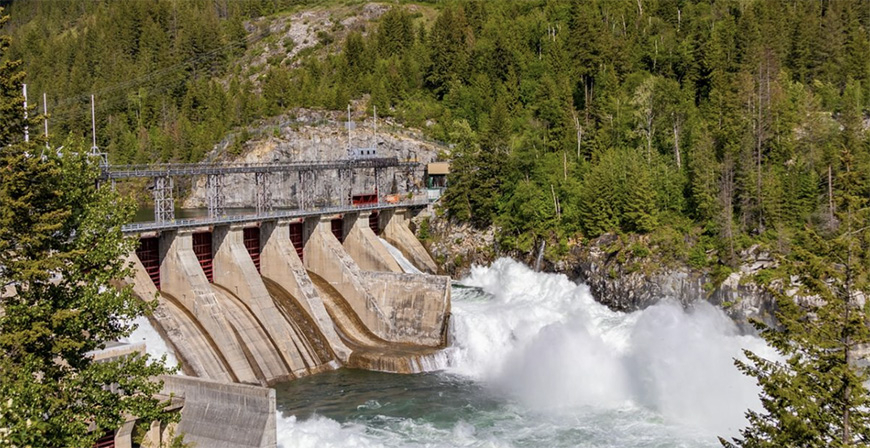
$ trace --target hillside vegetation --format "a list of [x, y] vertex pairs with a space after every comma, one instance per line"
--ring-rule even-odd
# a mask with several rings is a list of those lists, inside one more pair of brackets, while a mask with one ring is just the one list
[[[115, 161], [196, 161], [232, 129], [298, 107], [343, 110], [350, 100], [365, 99], [398, 121], [424, 129], [431, 138], [452, 143], [453, 171], [443, 209], [450, 218], [484, 228], [496, 225], [501, 250], [527, 253], [546, 239], [549, 258], [559, 258], [570, 242], [611, 232], [651, 235], [645, 239], [699, 268], [735, 266], [740, 249], [759, 242], [786, 252], [805, 228], [834, 231], [843, 201], [868, 197], [870, 165], [867, 111], [870, 104], [870, 7], [850, 0], [798, 1], [757, 0], [517, 1], [451, 1], [373, 4], [352, 1], [315, 3], [287, 0], [106, 2], [72, 1], [58, 2], [21, 1], [11, 4], [12, 57], [22, 59], [34, 91], [50, 91], [53, 133], [87, 133], [87, 94], [96, 92], [100, 100], [99, 142]], [[313, 23], [313, 38], [297, 43], [292, 26]], [[348, 20], [365, 13], [365, 20]]]

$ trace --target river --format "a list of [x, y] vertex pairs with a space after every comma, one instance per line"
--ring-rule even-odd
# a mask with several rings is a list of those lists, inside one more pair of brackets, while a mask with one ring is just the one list
[[576, 284], [562, 275], [535, 272], [514, 260], [501, 259], [488, 267], [474, 267], [470, 276], [453, 285], [450, 345], [436, 372], [414, 375], [399, 375], [341, 369], [276, 386], [278, 411], [278, 445], [285, 448], [298, 447], [703, 447], [717, 446], [716, 435], [729, 436], [745, 425], [744, 410], [760, 406], [754, 381], [741, 375], [731, 362], [745, 347], [770, 357], [770, 352], [758, 337], [742, 335], [724, 313], [702, 302], [688, 311], [668, 301], [635, 313], [615, 313], [593, 300], [586, 286]]

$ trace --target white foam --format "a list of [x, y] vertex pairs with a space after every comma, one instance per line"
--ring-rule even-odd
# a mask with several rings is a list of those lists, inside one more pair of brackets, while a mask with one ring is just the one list
[[686, 313], [678, 304], [666, 302], [639, 312], [626, 314], [612, 311], [593, 300], [586, 286], [573, 283], [563, 275], [538, 273], [513, 260], [499, 259], [490, 267], [475, 267], [462, 284], [477, 287], [488, 294], [484, 299], [466, 300], [460, 295], [453, 299], [453, 347], [449, 371], [497, 385], [535, 410], [557, 410], [591, 406], [603, 409], [639, 405], [657, 412], [670, 420], [719, 434], [733, 434], [746, 423], [742, 413], [749, 407], [758, 408], [757, 388], [752, 379], [744, 376], [734, 368], [732, 358], [741, 356], [743, 347], [771, 355], [763, 342], [755, 337], [739, 335], [735, 326], [721, 311], [701, 301]]
[[130, 322], [138, 327], [133, 331], [129, 337], [119, 340], [122, 342], [134, 343], [141, 342], [145, 342], [146, 352], [154, 359], [158, 359], [166, 354], [166, 367], [175, 367], [179, 365], [176, 357], [174, 353], [154, 328], [146, 317], [140, 316]]
[[384, 245], [403, 270], [405, 273], [420, 274], [424, 273], [417, 268], [404, 256], [400, 250], [388, 242], [384, 239], [379, 237], [380, 240]]

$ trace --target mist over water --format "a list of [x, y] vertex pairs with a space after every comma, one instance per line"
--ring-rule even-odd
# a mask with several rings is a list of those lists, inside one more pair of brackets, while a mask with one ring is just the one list
[[[343, 377], [336, 387], [328, 377], [288, 383], [286, 394], [279, 389], [279, 446], [498, 446], [690, 447], [717, 446], [716, 435], [733, 435], [745, 425], [744, 410], [760, 406], [754, 381], [741, 375], [733, 366], [733, 358], [741, 356], [742, 347], [770, 356], [771, 352], [758, 337], [742, 335], [724, 313], [702, 301], [687, 311], [669, 301], [635, 313], [616, 313], [594, 301], [586, 286], [573, 283], [563, 275], [538, 273], [511, 259], [500, 259], [488, 267], [477, 267], [452, 289], [451, 346], [446, 349], [441, 372], [410, 377], [376, 374]], [[326, 408], [318, 399], [331, 393], [335, 402]], [[303, 404], [292, 396], [307, 396]], [[395, 390], [384, 388], [384, 384], [395, 384]]]

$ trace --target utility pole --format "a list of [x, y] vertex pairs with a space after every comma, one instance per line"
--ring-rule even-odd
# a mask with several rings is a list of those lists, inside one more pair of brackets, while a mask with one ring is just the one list
[[351, 107], [348, 103], [347, 110], [347, 124], [348, 144], [347, 151], [348, 159], [352, 157], [351, 134]]
[[50, 149], [49, 140], [48, 142], [49, 137], [48, 132], [47, 106], [47, 98], [46, 93], [43, 93], [43, 105], [44, 125], [44, 129], [45, 143], [46, 149]]
[[27, 93], [27, 85], [23, 83], [23, 94], [24, 100], [23, 104], [24, 108], [24, 139], [25, 143], [29, 142], [29, 135], [28, 116]]
[[91, 104], [92, 126], [92, 145], [91, 149], [93, 154], [98, 154], [98, 148], [96, 144], [95, 125], [95, 104], [94, 95], [91, 95]]

